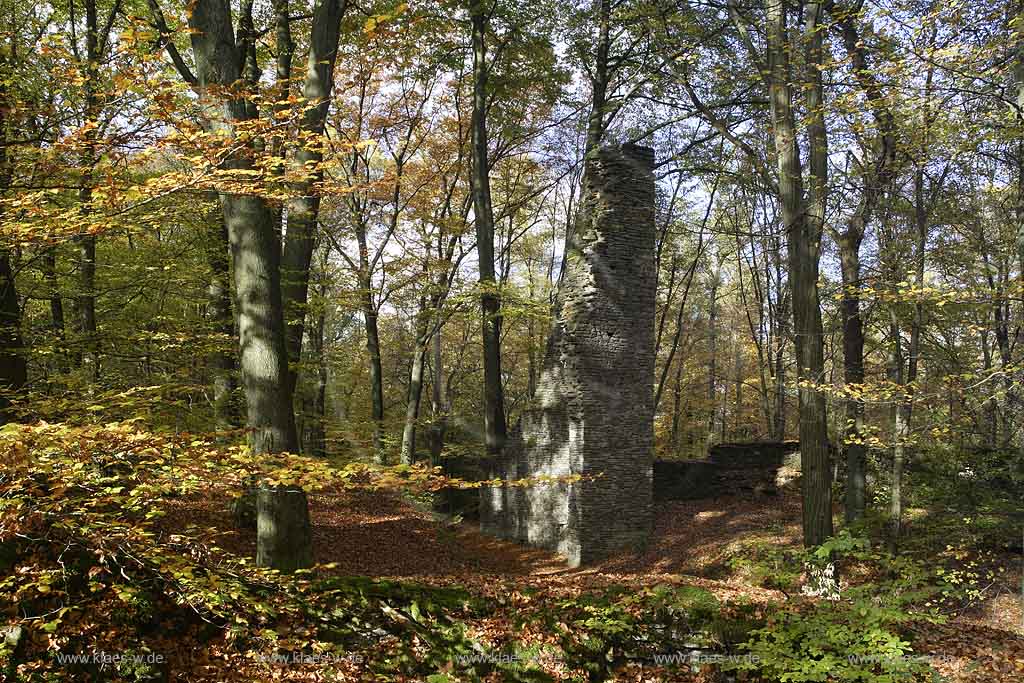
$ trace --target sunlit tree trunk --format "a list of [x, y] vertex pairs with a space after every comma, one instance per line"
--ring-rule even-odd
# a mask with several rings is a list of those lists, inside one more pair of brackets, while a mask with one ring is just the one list
[[734, 356], [733, 360], [734, 384], [734, 405], [733, 428], [734, 438], [742, 438], [740, 433], [742, 425], [745, 421], [743, 414], [742, 403], [742, 392], [744, 367], [741, 343], [734, 331], [730, 336], [730, 340], [733, 346]]
[[[295, 452], [298, 447], [289, 377], [280, 278], [281, 245], [271, 209], [260, 196], [222, 193], [220, 199], [229, 237], [237, 305], [241, 375], [246, 401], [250, 444], [254, 453]], [[311, 530], [306, 495], [299, 487], [261, 487], [257, 499], [257, 564], [287, 571], [309, 566], [312, 561]], [[189, 18], [199, 88], [205, 97], [210, 86], [229, 86], [241, 79], [246, 51], [236, 44], [229, 0], [196, 0]], [[221, 117], [212, 124], [233, 133], [233, 126], [251, 117], [250, 104], [239, 98], [221, 102]], [[244, 153], [232, 155], [223, 164], [224, 170], [250, 170], [252, 162]]]
[[400, 456], [402, 462], [406, 464], [412, 464], [415, 460], [417, 422], [419, 418], [427, 353], [430, 342], [429, 316], [430, 312], [427, 308], [427, 297], [421, 297], [415, 328], [416, 332], [408, 383], [405, 418], [402, 437]]

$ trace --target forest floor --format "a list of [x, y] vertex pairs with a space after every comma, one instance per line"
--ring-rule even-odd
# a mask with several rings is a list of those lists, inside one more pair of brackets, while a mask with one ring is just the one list
[[[763, 587], [729, 561], [752, 543], [796, 550], [800, 544], [800, 497], [791, 491], [778, 497], [735, 496], [658, 505], [652, 539], [643, 552], [619, 555], [597, 565], [572, 570], [556, 555], [483, 536], [470, 522], [452, 523], [435, 513], [389, 494], [343, 493], [310, 496], [316, 563], [334, 563], [336, 574], [407, 580], [438, 586], [460, 586], [483, 596], [510, 596], [527, 589], [547, 598], [572, 598], [588, 590], [612, 586], [647, 587], [659, 584], [696, 586], [712, 592], [722, 604], [738, 600], [765, 604], [789, 599], [784, 592]], [[1003, 569], [973, 604], [949, 616], [947, 623], [919, 628], [914, 633], [914, 652], [933, 658], [932, 665], [950, 681], [1024, 681], [1024, 630], [1022, 626], [1020, 554], [987, 555], [987, 562], [1003, 565]], [[225, 499], [195, 497], [181, 500], [166, 522], [175, 525], [184, 521], [224, 529], [232, 529]], [[228, 530], [219, 544], [226, 549], [250, 557], [256, 552], [253, 535]], [[494, 643], [512, 636], [501, 614], [474, 626]]]

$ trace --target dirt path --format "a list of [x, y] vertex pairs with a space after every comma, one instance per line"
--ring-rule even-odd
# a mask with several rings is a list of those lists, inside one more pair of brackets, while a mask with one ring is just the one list
[[[449, 524], [436, 515], [390, 495], [367, 493], [339, 493], [310, 496], [316, 563], [335, 563], [337, 574], [413, 580], [434, 585], [459, 585], [482, 594], [497, 595], [529, 587], [543, 590], [547, 595], [574, 595], [588, 589], [614, 585], [651, 586], [660, 583], [693, 585], [708, 589], [724, 602], [741, 597], [760, 603], [787, 599], [783, 593], [749, 585], [727, 565], [727, 558], [742, 552], [742, 544], [757, 541], [795, 549], [800, 545], [800, 501], [797, 494], [779, 497], [726, 497], [658, 506], [652, 538], [643, 552], [623, 554], [583, 569], [569, 569], [557, 555], [484, 536], [471, 523]], [[948, 680], [968, 683], [1024, 681], [1024, 629], [1020, 628], [1020, 598], [1007, 587], [1020, 584], [1019, 569], [1011, 567], [1001, 587], [989, 587], [989, 598], [968, 613], [954, 616], [946, 624], [919, 629], [914, 636], [915, 653], [934, 656], [934, 665]], [[218, 544], [231, 551], [250, 556], [255, 552], [254, 534], [233, 531], [226, 499], [206, 496], [177, 500], [161, 525], [169, 531], [188, 523], [228, 530], [219, 537]]]

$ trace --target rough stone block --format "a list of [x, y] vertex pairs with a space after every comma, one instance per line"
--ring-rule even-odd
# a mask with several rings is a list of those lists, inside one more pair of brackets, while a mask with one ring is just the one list
[[587, 161], [580, 212], [568, 245], [555, 303], [553, 324], [533, 407], [526, 411], [511, 434], [503, 455], [490, 463], [490, 477], [511, 480], [545, 476], [556, 477], [580, 476], [578, 481], [483, 489], [481, 493], [481, 528], [486, 532], [559, 552], [573, 565], [596, 561], [618, 551], [642, 545], [650, 532], [652, 509], [654, 326], [656, 293], [653, 150], [633, 145], [600, 149]]

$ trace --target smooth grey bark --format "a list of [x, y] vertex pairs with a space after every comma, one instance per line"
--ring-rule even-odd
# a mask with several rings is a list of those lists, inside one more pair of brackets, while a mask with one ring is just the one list
[[[804, 8], [805, 24], [803, 37], [806, 41], [805, 76], [808, 83], [805, 99], [808, 115], [809, 176], [805, 230], [798, 244], [790, 247], [797, 260], [802, 262], [800, 283], [799, 314], [794, 313], [794, 319], [804, 331], [803, 347], [797, 352], [800, 364], [806, 371], [806, 378], [816, 383], [824, 382], [824, 334], [818, 288], [820, 248], [826, 213], [828, 152], [824, 113], [823, 78], [823, 3], [808, 3]], [[813, 385], [802, 390], [801, 439], [804, 524], [804, 543], [808, 546], [819, 545], [833, 534], [831, 458], [828, 441], [825, 393]], [[794, 312], [799, 297], [794, 294]]]
[[256, 564], [288, 573], [312, 566], [312, 531], [308, 516], [308, 500], [302, 489], [295, 487], [269, 488], [263, 487], [258, 490], [256, 504], [257, 526], [257, 547]]
[[[900, 400], [895, 406], [892, 412], [893, 454], [890, 487], [890, 497], [888, 515], [888, 546], [891, 553], [896, 553], [902, 529], [902, 489], [903, 475], [906, 456], [906, 446], [905, 441], [909, 433], [909, 413], [904, 409], [905, 400]], [[890, 354], [890, 374], [897, 386], [903, 386], [904, 382], [902, 345], [900, 327], [895, 311], [890, 310], [890, 340], [892, 347]]]
[[400, 457], [402, 463], [411, 464], [415, 461], [416, 437], [416, 427], [419, 416], [422, 394], [427, 346], [418, 342], [422, 337], [418, 337], [416, 349], [414, 350], [410, 371], [405, 418], [402, 437]]
[[864, 415], [864, 402], [861, 394], [865, 377], [863, 360], [864, 350], [863, 322], [860, 313], [860, 246], [863, 236], [864, 221], [857, 217], [838, 239], [840, 255], [843, 290], [842, 310], [843, 322], [843, 344], [844, 380], [847, 396], [845, 403], [845, 424], [842, 430], [846, 463], [845, 518], [847, 523], [858, 520], [864, 515], [866, 504], [866, 445], [863, 439]]
[[[310, 43], [302, 94], [309, 104], [302, 118], [300, 138], [295, 153], [295, 163], [306, 170], [307, 175], [290, 188], [297, 196], [287, 202], [287, 230], [282, 261], [282, 294], [288, 314], [287, 342], [290, 361], [297, 366], [300, 359], [308, 294], [311, 259], [316, 245], [316, 235], [320, 206], [318, 184], [323, 180], [323, 146], [319, 137], [323, 135], [329, 108], [339, 41], [341, 21], [347, 6], [347, 0], [317, 0], [313, 10]], [[294, 390], [298, 370], [294, 368], [288, 376]], [[286, 66], [279, 64], [279, 74]], [[283, 29], [278, 25], [279, 36]]]
[[487, 124], [487, 84], [488, 74], [486, 36], [488, 22], [483, 3], [475, 0], [470, 9], [472, 28], [473, 74], [472, 136], [472, 195], [479, 267], [484, 380], [484, 411], [485, 445], [488, 454], [495, 455], [501, 452], [507, 438], [507, 431], [502, 380], [500, 343], [502, 322], [500, 294], [495, 276], [494, 249], [494, 237], [495, 227], [490, 187]]
[[291, 21], [289, 0], [272, 0], [274, 15], [276, 57], [275, 70], [276, 88], [275, 97], [277, 101], [275, 109], [283, 111], [289, 105], [285, 103], [291, 91], [292, 66], [294, 55], [294, 43], [291, 31]]
[[[294, 452], [298, 449], [289, 376], [280, 277], [281, 245], [269, 205], [259, 196], [221, 193], [220, 199], [230, 242], [237, 307], [241, 375], [246, 401], [250, 444], [254, 453]], [[261, 488], [257, 503], [257, 565], [288, 571], [311, 564], [311, 531], [306, 493], [295, 487]], [[246, 52], [235, 40], [229, 0], [196, 0], [189, 18], [198, 85], [203, 97], [209, 97], [209, 88], [230, 86], [242, 78]], [[215, 116], [212, 125], [232, 132], [235, 125], [253, 116], [250, 104], [241, 99], [220, 100], [220, 116]], [[243, 151], [226, 159], [222, 167], [227, 170], [249, 170], [253, 164]]]
[[[274, 23], [275, 82], [271, 91], [274, 115], [286, 119], [290, 116], [288, 109], [294, 105], [289, 101], [293, 91], [292, 69], [295, 52], [295, 44], [292, 36], [291, 25], [292, 20], [289, 0], [271, 0]], [[286, 170], [284, 160], [288, 141], [275, 136], [270, 147], [270, 153], [281, 161], [271, 171], [272, 175], [281, 176]], [[284, 235], [285, 202], [273, 205], [274, 223]], [[259, 87], [258, 77], [251, 87]], [[293, 396], [295, 392], [295, 378], [292, 376], [293, 388]]]

